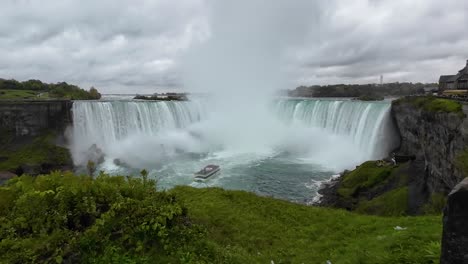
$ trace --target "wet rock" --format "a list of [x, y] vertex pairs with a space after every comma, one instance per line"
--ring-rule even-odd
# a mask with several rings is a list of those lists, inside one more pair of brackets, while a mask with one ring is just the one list
[[121, 159], [117, 158], [113, 160], [113, 163], [117, 166], [125, 167], [129, 168], [131, 166], [129, 165], [124, 161]]
[[442, 250], [441, 259], [441, 264], [468, 264], [468, 187], [468, 178], [466, 178], [456, 186], [448, 196], [447, 204], [444, 210], [443, 225]]
[[88, 156], [88, 161], [91, 161], [98, 165], [104, 162], [105, 158], [104, 152], [95, 144], [93, 144], [88, 150], [86, 154], [87, 158]]

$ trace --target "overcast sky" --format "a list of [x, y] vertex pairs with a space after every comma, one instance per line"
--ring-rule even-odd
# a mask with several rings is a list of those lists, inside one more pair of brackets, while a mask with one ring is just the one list
[[[292, 88], [297, 85], [348, 83], [375, 83], [382, 74], [385, 82], [402, 81], [436, 82], [440, 74], [453, 74], [464, 66], [468, 57], [468, 0], [347, 0], [312, 1], [300, 0], [238, 0], [234, 1], [196, 0], [0, 0], [0, 78], [14, 78], [19, 80], [38, 79], [49, 82], [65, 81], [87, 88], [92, 85], [106, 93], [118, 92], [139, 93], [174, 89], [189, 90], [195, 75], [204, 74], [202, 85], [209, 83], [210, 73], [217, 78], [216, 82], [230, 82], [234, 78], [281, 79], [280, 84], [285, 88]], [[228, 72], [244, 72], [237, 76]]]

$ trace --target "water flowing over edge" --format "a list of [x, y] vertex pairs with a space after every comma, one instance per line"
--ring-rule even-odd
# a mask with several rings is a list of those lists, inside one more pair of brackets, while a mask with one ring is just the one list
[[386, 102], [369, 102], [345, 100], [280, 100], [277, 104], [278, 115], [284, 120], [294, 123], [301, 123], [311, 127], [317, 127], [322, 128], [332, 134], [344, 136], [349, 138], [359, 147], [358, 151], [365, 156], [366, 159], [376, 159], [381, 158], [388, 154], [396, 144], [395, 132], [392, 121], [390, 117], [390, 103]]
[[[155, 164], [159, 165], [149, 174], [156, 175], [164, 188], [182, 184], [191, 185], [193, 173], [206, 163], [222, 164], [224, 177], [213, 180], [208, 185], [253, 191], [261, 194], [272, 195], [300, 202], [304, 197], [311, 200], [316, 197], [321, 182], [344, 169], [350, 169], [364, 161], [385, 157], [398, 142], [390, 114], [390, 102], [366, 102], [345, 100], [291, 99], [275, 99], [269, 106], [268, 115], [253, 115], [239, 107], [239, 116], [225, 116], [214, 111], [206, 100], [196, 100], [183, 102], [127, 101], [100, 101], [96, 102], [78, 101], [73, 104], [73, 119], [74, 117], [72, 154], [76, 165], [85, 165], [90, 158], [89, 149], [95, 143], [110, 161], [106, 161], [103, 170], [115, 170], [115, 159], [122, 159], [136, 169], [126, 172], [135, 175], [139, 168], [150, 168]], [[188, 162], [187, 157], [198, 160]], [[286, 187], [288, 194], [281, 193]], [[119, 170], [114, 173], [126, 173]]]

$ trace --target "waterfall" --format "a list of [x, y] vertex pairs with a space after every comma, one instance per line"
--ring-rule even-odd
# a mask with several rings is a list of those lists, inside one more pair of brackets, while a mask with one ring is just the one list
[[[256, 118], [260, 120], [248, 120], [244, 118], [240, 121], [218, 115], [218, 119], [209, 119], [216, 110], [208, 111], [202, 101], [175, 102], [133, 101], [99, 101], [95, 102], [77, 101], [73, 103], [73, 143], [72, 152], [75, 163], [80, 164], [87, 161], [87, 157], [82, 155], [95, 143], [107, 154], [116, 158], [134, 155], [135, 162], [151, 156], [151, 160], [164, 158], [153, 153], [158, 149], [164, 148], [164, 155], [181, 151], [193, 153], [208, 152], [212, 150], [212, 146], [239, 149], [243, 151], [258, 151], [262, 147], [278, 149], [282, 147], [287, 151], [301, 149], [306, 145], [315, 152], [307, 150], [302, 151], [317, 156], [326, 156], [326, 161], [317, 162], [330, 163], [337, 159], [346, 160], [351, 159], [337, 170], [368, 159], [383, 158], [395, 144], [392, 133], [393, 125], [389, 116], [390, 102], [368, 102], [345, 100], [329, 100], [307, 99], [300, 100], [282, 99], [274, 103], [269, 115], [258, 117], [247, 113], [245, 118]], [[140, 152], [138, 157], [135, 152]]]
[[75, 101], [72, 108], [73, 116], [73, 151], [75, 163], [79, 164], [85, 161], [80, 158], [80, 153], [84, 153], [92, 144], [96, 144], [101, 148], [105, 150], [111, 146], [119, 143], [126, 138], [134, 135], [155, 136], [164, 131], [184, 128], [193, 123], [200, 121], [204, 114], [201, 104], [195, 101], [186, 102], [164, 101], [159, 102], [149, 101], [102, 101], [95, 102], [79, 101]]
[[343, 100], [315, 99], [313, 100], [279, 100], [276, 105], [276, 110], [280, 118], [284, 121], [290, 124], [302, 124], [311, 127], [318, 127], [323, 129], [332, 134], [344, 136], [348, 138], [360, 148], [356, 151], [364, 152], [364, 156], [368, 159], [374, 159], [383, 157], [397, 144], [394, 129], [390, 116], [390, 110], [391, 104], [388, 102], [372, 102]]

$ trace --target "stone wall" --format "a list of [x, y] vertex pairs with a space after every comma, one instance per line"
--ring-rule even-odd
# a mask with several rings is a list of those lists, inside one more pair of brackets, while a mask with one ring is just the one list
[[15, 137], [30, 136], [37, 136], [43, 130], [53, 130], [63, 134], [67, 126], [71, 124], [72, 120], [71, 109], [73, 102], [66, 100], [26, 101], [0, 101], [0, 130], [14, 132]]

